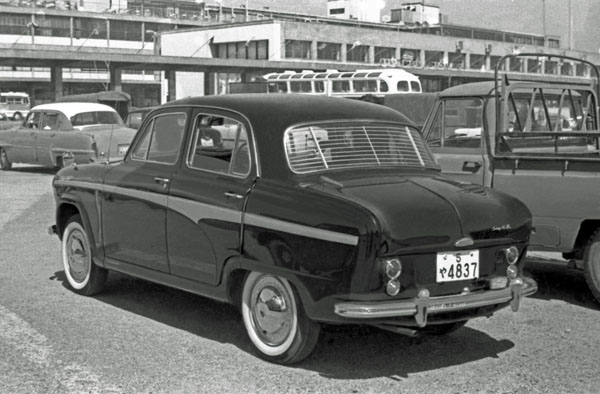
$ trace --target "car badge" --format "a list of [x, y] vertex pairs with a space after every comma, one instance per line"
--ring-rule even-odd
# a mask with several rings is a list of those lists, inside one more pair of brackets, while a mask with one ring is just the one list
[[469, 237], [465, 237], [458, 240], [454, 243], [454, 246], [459, 247], [463, 247], [475, 245], [473, 239]]
[[501, 231], [513, 229], [512, 228], [510, 224], [505, 224], [503, 225], [497, 226], [493, 226], [491, 229], [491, 231]]

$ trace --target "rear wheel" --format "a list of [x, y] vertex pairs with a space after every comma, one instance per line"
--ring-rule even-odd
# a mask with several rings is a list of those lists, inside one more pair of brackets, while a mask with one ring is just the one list
[[13, 115], [13, 120], [18, 121], [22, 120], [23, 118], [22, 114], [19, 112], [15, 112]]
[[590, 238], [584, 252], [583, 265], [584, 275], [589, 288], [596, 300], [600, 303], [600, 230], [597, 230]]
[[320, 332], [320, 326], [317, 322], [311, 321], [305, 313], [299, 298], [287, 280], [282, 278], [257, 272], [251, 272], [247, 277], [244, 284], [242, 298], [242, 312], [244, 324], [251, 340], [261, 358], [281, 364], [289, 364], [301, 361], [311, 353], [317, 342]]
[[7, 156], [6, 152], [4, 148], [0, 147], [0, 169], [3, 170], [9, 170], [12, 168], [12, 164], [9, 160]]
[[68, 221], [62, 237], [62, 254], [65, 273], [68, 282], [73, 291], [80, 294], [89, 296], [100, 292], [104, 286], [107, 276], [107, 270], [93, 263], [89, 239], [83, 225], [80, 215], [74, 215]]

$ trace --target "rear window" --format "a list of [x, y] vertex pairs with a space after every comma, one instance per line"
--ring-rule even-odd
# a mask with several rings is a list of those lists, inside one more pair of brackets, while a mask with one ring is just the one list
[[289, 167], [295, 173], [307, 173], [344, 168], [389, 166], [396, 167], [429, 167], [438, 168], [420, 133], [415, 128], [395, 124], [377, 123], [354, 123], [336, 123], [318, 124], [293, 128], [286, 131], [284, 143]]
[[71, 122], [74, 127], [81, 126], [93, 125], [102, 124], [115, 124], [122, 125], [123, 122], [119, 115], [115, 112], [105, 111], [91, 111], [77, 114], [71, 117]]

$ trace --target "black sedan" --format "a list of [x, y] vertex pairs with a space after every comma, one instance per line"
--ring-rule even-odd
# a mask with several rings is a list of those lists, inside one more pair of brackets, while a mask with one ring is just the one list
[[462, 326], [468, 319], [489, 315], [509, 305], [516, 311], [522, 297], [535, 293], [537, 284], [521, 274], [531, 227], [531, 214], [519, 200], [489, 189], [445, 179], [417, 129], [401, 113], [379, 105], [350, 100], [299, 95], [256, 94], [189, 98], [162, 105], [147, 116], [122, 163], [76, 165], [59, 171], [53, 182], [57, 204], [56, 223], [51, 229], [62, 239], [64, 268], [70, 286], [79, 294], [92, 295], [102, 290], [108, 271], [117, 271], [240, 306], [246, 330], [260, 357], [283, 364], [300, 361], [309, 355], [317, 343], [321, 323], [367, 324], [407, 335], [448, 333]]

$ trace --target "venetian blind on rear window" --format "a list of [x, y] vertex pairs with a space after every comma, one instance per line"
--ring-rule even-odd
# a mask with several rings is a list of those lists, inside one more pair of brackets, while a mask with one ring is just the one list
[[377, 166], [416, 167], [436, 167], [434, 160], [421, 135], [416, 129], [406, 126], [370, 123], [333, 123], [305, 126], [289, 129], [285, 136], [285, 147], [289, 165], [291, 170], [296, 173], [307, 173], [331, 169], [350, 168], [359, 168]]

